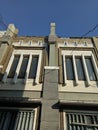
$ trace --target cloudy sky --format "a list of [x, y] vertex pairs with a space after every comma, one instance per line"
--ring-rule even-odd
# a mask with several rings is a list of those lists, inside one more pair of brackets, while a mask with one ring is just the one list
[[[49, 27], [51, 22], [55, 22], [56, 24], [56, 32], [58, 36], [67, 37], [80, 37], [90, 30], [92, 30], [98, 23], [98, 0], [0, 0], [0, 30], [2, 30], [6, 29], [6, 25], [11, 24], [9, 23], [14, 23], [15, 25], [19, 30], [19, 35], [30, 36], [45, 36], [49, 34]], [[96, 29], [89, 33], [87, 36], [98, 36], [98, 27], [96, 27]]]

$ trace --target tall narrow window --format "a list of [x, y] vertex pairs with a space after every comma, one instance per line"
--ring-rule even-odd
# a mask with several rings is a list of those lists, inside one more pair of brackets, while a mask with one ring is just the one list
[[96, 80], [96, 76], [94, 70], [94, 69], [91, 58], [90, 57], [86, 57], [85, 60], [86, 60], [86, 64], [89, 76], [89, 77], [91, 81]]
[[14, 58], [13, 62], [10, 69], [8, 76], [8, 78], [13, 78], [15, 74], [16, 70], [19, 60], [20, 56], [19, 55], [15, 55]]
[[33, 55], [32, 58], [29, 74], [29, 77], [27, 78], [31, 78], [35, 79], [36, 75], [37, 68], [38, 64], [38, 56], [34, 57]]
[[29, 56], [24, 56], [23, 59], [20, 69], [18, 78], [24, 78], [26, 73], [27, 65], [28, 64]]
[[75, 79], [74, 74], [73, 64], [72, 57], [65, 57], [66, 61], [66, 68], [67, 80], [74, 80]]
[[85, 78], [83, 66], [81, 57], [76, 57], [76, 64], [78, 76], [79, 81], [80, 80], [85, 80]]

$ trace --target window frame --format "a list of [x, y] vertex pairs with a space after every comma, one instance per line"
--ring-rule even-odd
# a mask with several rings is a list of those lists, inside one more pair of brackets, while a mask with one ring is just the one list
[[[8, 82], [12, 81], [10, 82], [16, 83], [18, 82], [29, 83], [27, 82], [31, 83], [36, 82], [34, 83], [39, 84], [39, 80], [41, 68], [42, 54], [42, 50], [25, 50], [27, 49], [23, 50], [19, 49], [21, 50], [14, 50], [11, 56], [7, 67], [2, 80], [4, 83]], [[29, 72], [32, 59], [32, 56], [38, 56], [38, 62], [36, 74], [36, 78], [34, 79], [28, 79]], [[27, 65], [26, 74], [24, 79], [19, 79], [18, 77], [20, 68], [22, 63], [23, 57], [25, 55], [29, 55], [29, 60]], [[20, 55], [20, 57], [16, 70], [14, 77], [15, 78], [8, 78], [8, 76], [11, 66], [13, 62], [15, 54], [16, 55]]]
[[[68, 130], [67, 116], [66, 118], [66, 116], [68, 112], [74, 114], [87, 115], [85, 116], [89, 115], [89, 116], [97, 114], [98, 116], [98, 111], [90, 110], [91, 111], [85, 110], [74, 110], [66, 109], [68, 110], [64, 109], [63, 110], [63, 126], [64, 130]], [[96, 127], [97, 126], [98, 128], [98, 124], [93, 124], [95, 123], [89, 124], [88, 125], [87, 120], [85, 120], [86, 124], [85, 125], [87, 127], [91, 126]], [[83, 123], [79, 122], [79, 125], [83, 126], [85, 126], [81, 124]]]
[[38, 114], [38, 108], [33, 108], [29, 107], [31, 108], [27, 107], [22, 108], [24, 107], [15, 107], [11, 106], [13, 107], [0, 107], [0, 109], [1, 113], [3, 109], [3, 113], [5, 111], [9, 112], [12, 111], [20, 112], [25, 111], [32, 111], [33, 109], [34, 113], [34, 117], [33, 124], [33, 129], [31, 130], [35, 130], [36, 128], [37, 114], [38, 116], [37, 112]]
[[67, 81], [67, 77], [66, 74], [67, 76], [66, 69], [65, 57], [70, 57], [71, 56], [73, 60], [73, 65], [75, 80], [75, 84], [76, 86], [79, 85], [79, 81], [80, 81], [78, 78], [78, 76], [76, 64], [75, 57], [81, 57], [82, 59], [83, 67], [86, 80], [82, 80], [87, 82], [87, 86], [90, 86], [90, 83], [93, 81], [90, 80], [86, 64], [85, 57], [91, 57], [93, 66], [94, 72], [96, 76], [96, 81], [94, 82], [97, 82], [98, 80], [98, 70], [97, 65], [95, 61], [94, 55], [93, 55], [92, 51], [76, 51], [62, 50], [61, 53], [62, 58], [63, 70], [64, 83], [66, 86], [69, 81], [68, 79]]

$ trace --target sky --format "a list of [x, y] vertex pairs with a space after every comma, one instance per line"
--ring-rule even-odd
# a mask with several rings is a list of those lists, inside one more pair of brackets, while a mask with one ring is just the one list
[[[6, 25], [8, 26], [9, 24], [13, 23], [19, 31], [19, 36], [48, 36], [50, 32], [50, 24], [51, 22], [55, 22], [56, 24], [56, 32], [57, 36], [66, 37], [80, 37], [90, 30], [92, 30], [98, 23], [98, 0], [0, 0], [0, 30], [5, 30], [6, 28], [5, 24]], [[96, 29], [89, 33], [87, 36], [98, 36], [98, 27], [96, 27]]]

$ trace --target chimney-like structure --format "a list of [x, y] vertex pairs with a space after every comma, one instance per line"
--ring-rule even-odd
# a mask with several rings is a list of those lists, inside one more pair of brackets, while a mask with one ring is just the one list
[[56, 24], [55, 23], [51, 23], [50, 26], [50, 31], [49, 40], [48, 38], [49, 43], [53, 42], [51, 43], [56, 42], [56, 37], [57, 39], [56, 32]]
[[51, 23], [50, 26], [50, 34], [48, 40], [50, 49], [49, 56], [49, 66], [56, 66], [56, 39], [57, 41], [56, 30], [55, 32], [56, 28], [56, 24], [55, 23]]
[[55, 23], [51, 23], [50, 27], [51, 25], [50, 31], [50, 35], [55, 35], [55, 25], [56, 27]]

